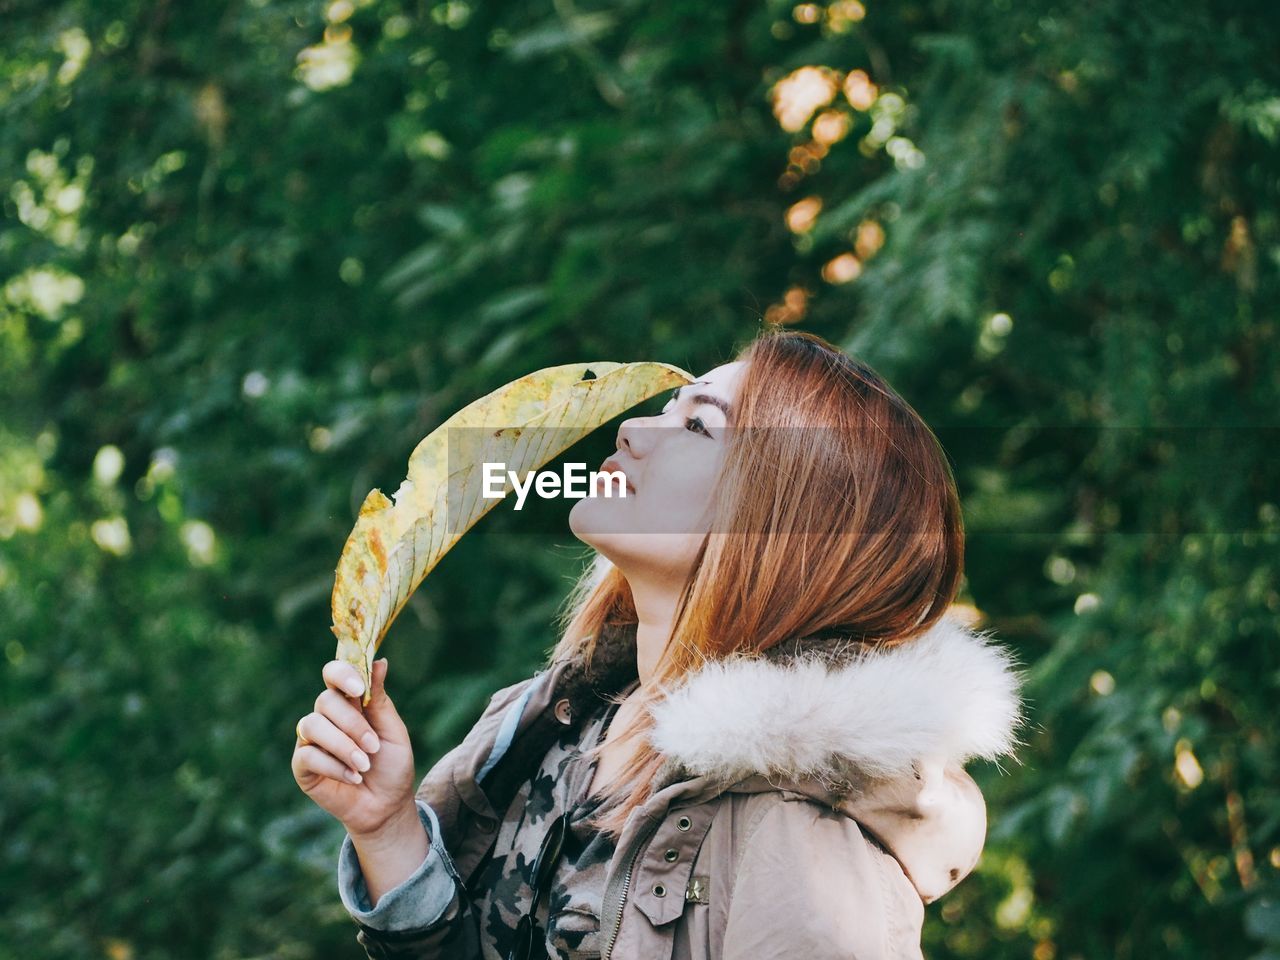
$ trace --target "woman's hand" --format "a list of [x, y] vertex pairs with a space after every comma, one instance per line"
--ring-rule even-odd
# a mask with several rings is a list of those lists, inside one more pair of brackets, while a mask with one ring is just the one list
[[361, 709], [362, 683], [356, 667], [339, 660], [330, 661], [321, 669], [326, 688], [315, 700], [315, 710], [302, 718], [298, 726], [309, 743], [297, 742], [292, 758], [292, 768], [297, 785], [318, 805], [343, 823], [351, 837], [372, 837], [412, 815], [412, 823], [417, 823], [414, 796], [415, 770], [409, 734], [384, 687], [389, 662], [384, 657], [372, 665], [372, 695], [369, 704]]

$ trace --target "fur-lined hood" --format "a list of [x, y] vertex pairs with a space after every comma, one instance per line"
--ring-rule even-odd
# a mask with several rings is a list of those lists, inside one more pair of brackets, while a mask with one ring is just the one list
[[926, 904], [948, 891], [973, 869], [986, 839], [986, 807], [979, 789], [964, 770], [964, 763], [978, 757], [994, 761], [1013, 752], [1022, 718], [1021, 677], [1009, 652], [949, 613], [920, 635], [897, 645], [868, 650], [847, 641], [806, 639], [781, 645], [758, 657], [736, 657], [704, 664], [653, 708], [652, 742], [668, 759], [660, 781], [696, 776], [727, 785], [762, 776], [780, 789], [796, 790], [846, 812], [896, 857]]
[[901, 644], [867, 652], [847, 641], [796, 641], [756, 658], [738, 657], [704, 664], [654, 709], [653, 745], [687, 772], [731, 782], [755, 774], [857, 787], [865, 781], [914, 776], [919, 762], [961, 765], [976, 757], [994, 760], [1013, 752], [1020, 715], [1019, 678], [1007, 651], [947, 614], [924, 633]]

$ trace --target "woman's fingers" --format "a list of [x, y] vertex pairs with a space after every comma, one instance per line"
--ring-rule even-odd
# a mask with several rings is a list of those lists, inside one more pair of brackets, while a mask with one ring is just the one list
[[[314, 712], [301, 719], [299, 726], [302, 734], [310, 742], [343, 763], [361, 772], [368, 770], [371, 765], [368, 755], [342, 730], [338, 728], [328, 716], [320, 712]], [[325, 696], [332, 691], [326, 691], [317, 701], [318, 706]]]
[[330, 779], [339, 780], [352, 784], [360, 784], [363, 779], [362, 775], [344, 764], [315, 744], [306, 744], [296, 749], [296, 772], [310, 772]]
[[[357, 706], [354, 697], [349, 697], [332, 687], [328, 687], [315, 700], [315, 711], [330, 719], [336, 727], [346, 733], [351, 739], [354, 747], [357, 743], [369, 753], [376, 753], [380, 747], [380, 738], [374, 730], [365, 712]], [[341, 664], [353, 671], [349, 664]]]
[[364, 692], [364, 685], [358, 670], [352, 665], [346, 662], [334, 659], [326, 663], [322, 669], [322, 675], [328, 687], [349, 696], [362, 696]]

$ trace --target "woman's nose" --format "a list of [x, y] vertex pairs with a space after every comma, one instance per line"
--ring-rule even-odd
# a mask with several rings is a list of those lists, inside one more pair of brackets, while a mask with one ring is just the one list
[[637, 434], [637, 428], [644, 418], [633, 417], [623, 421], [619, 428], [616, 440], [616, 449], [625, 450], [631, 457], [639, 457], [644, 455], [644, 447], [643, 434]]

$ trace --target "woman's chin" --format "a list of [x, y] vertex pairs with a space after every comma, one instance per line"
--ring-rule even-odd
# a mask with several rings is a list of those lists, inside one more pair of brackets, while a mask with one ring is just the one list
[[568, 514], [569, 527], [574, 534], [585, 541], [590, 543], [589, 537], [594, 533], [604, 533], [617, 530], [617, 505], [601, 497], [584, 497], [576, 502]]

